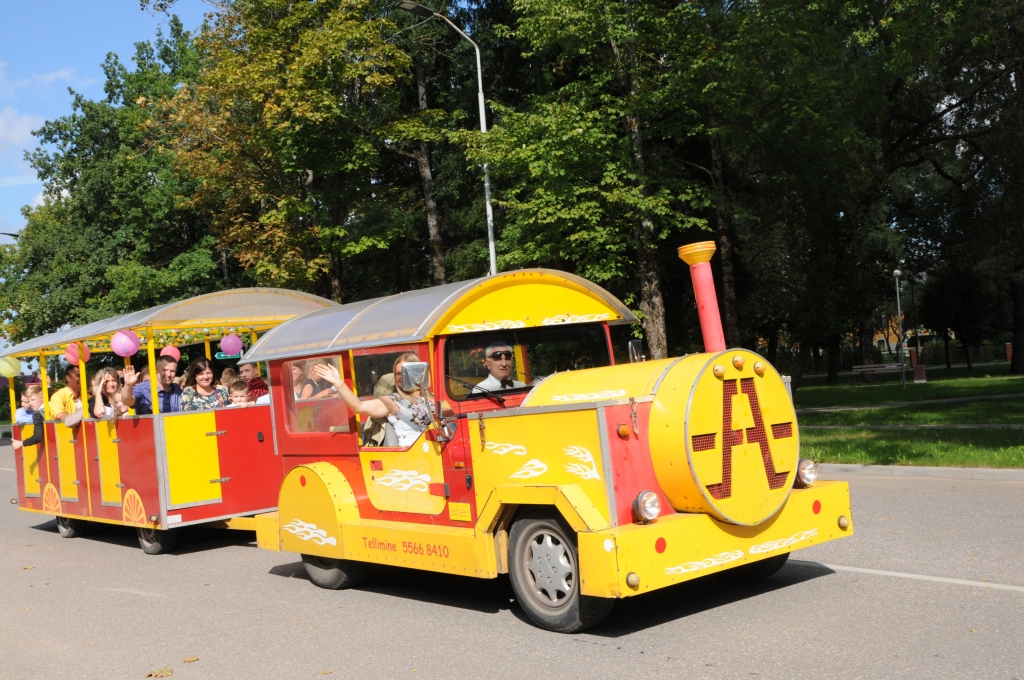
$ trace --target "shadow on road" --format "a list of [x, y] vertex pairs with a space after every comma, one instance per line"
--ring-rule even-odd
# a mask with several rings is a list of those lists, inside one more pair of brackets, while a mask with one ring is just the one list
[[[753, 584], [731, 583], [720, 574], [710, 576], [620, 601], [606, 622], [586, 632], [593, 635], [614, 638], [625, 636], [675, 620], [792, 586], [835, 573], [823, 565], [803, 562], [799, 564], [789, 564], [768, 580]], [[479, 579], [387, 566], [376, 565], [358, 590], [484, 613], [497, 613], [506, 610], [524, 623], [534, 625], [516, 602], [507, 575], [502, 575], [493, 580]], [[269, 571], [270, 575], [308, 580], [301, 561], [274, 566]]]
[[[256, 548], [254, 532], [220, 529], [198, 526], [178, 528], [179, 535], [176, 548], [168, 555], [181, 556], [231, 546], [240, 546]], [[89, 540], [141, 551], [135, 528], [97, 522], [89, 522], [88, 533], [76, 540]], [[30, 527], [36, 530], [57, 534], [57, 527], [55, 519]]]
[[[518, 609], [513, 600], [511, 587], [506, 576], [501, 574], [497, 579], [479, 579], [383, 565], [373, 565], [367, 579], [355, 588], [363, 591], [485, 613], [495, 613], [512, 608]], [[268, 571], [271, 575], [308, 580], [302, 561], [274, 566]]]
[[701, 578], [620, 601], [604, 623], [586, 632], [592, 635], [615, 638], [629, 635], [679, 619], [768, 593], [797, 585], [835, 572], [822, 565], [804, 563], [799, 565], [788, 564], [774, 576], [762, 582], [749, 584], [729, 582], [722, 573]]

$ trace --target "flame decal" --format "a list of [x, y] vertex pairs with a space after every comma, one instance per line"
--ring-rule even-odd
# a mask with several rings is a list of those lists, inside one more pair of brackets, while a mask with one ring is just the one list
[[554, 317], [546, 318], [542, 321], [542, 325], [547, 326], [574, 323], [584, 323], [610, 319], [610, 314], [606, 313], [599, 313], [597, 314], [575, 315], [560, 314]]
[[596, 463], [591, 453], [587, 449], [577, 446], [569, 446], [563, 448], [564, 454], [582, 462], [580, 463], [573, 463], [564, 465], [567, 471], [580, 477], [585, 480], [592, 479], [601, 480]]
[[725, 564], [739, 559], [743, 557], [743, 551], [732, 551], [730, 552], [724, 552], [697, 562], [689, 562], [673, 567], [669, 567], [665, 569], [665, 574], [683, 574]]
[[618, 398], [626, 395], [626, 390], [606, 390], [598, 392], [581, 393], [577, 393], [562, 395], [556, 395], [551, 397], [551, 401], [560, 402], [591, 401]]
[[754, 546], [749, 549], [749, 554], [757, 554], [787, 547], [810, 538], [817, 534], [817, 528], [812, 529], [797, 533], [789, 537], [763, 543]]
[[332, 536], [328, 537], [326, 531], [318, 528], [315, 524], [306, 523], [296, 518], [282, 528], [304, 541], [312, 541], [319, 545], [327, 545], [336, 546], [337, 542], [336, 538]]
[[498, 321], [460, 325], [450, 325], [446, 328], [448, 333], [457, 333], [468, 332], [489, 331], [507, 329], [516, 329], [525, 327], [525, 322], [520, 320], [498, 320]]
[[528, 479], [539, 476], [545, 473], [548, 469], [547, 465], [536, 459], [532, 459], [524, 464], [522, 468], [516, 472], [510, 475], [509, 479]]
[[397, 491], [410, 491], [428, 492], [431, 479], [428, 474], [421, 474], [414, 470], [407, 471], [396, 469], [390, 469], [387, 473], [375, 481], [376, 484], [395, 489]]
[[493, 442], [487, 442], [485, 445], [485, 449], [496, 455], [504, 455], [508, 453], [522, 456], [527, 454], [527, 450], [524, 446], [511, 444], [501, 444]]

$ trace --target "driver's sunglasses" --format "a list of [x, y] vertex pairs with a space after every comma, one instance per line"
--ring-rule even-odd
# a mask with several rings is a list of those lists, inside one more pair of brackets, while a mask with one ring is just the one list
[[500, 360], [504, 359], [511, 360], [513, 357], [513, 351], [496, 351], [489, 355], [488, 354], [488, 358], [494, 360]]

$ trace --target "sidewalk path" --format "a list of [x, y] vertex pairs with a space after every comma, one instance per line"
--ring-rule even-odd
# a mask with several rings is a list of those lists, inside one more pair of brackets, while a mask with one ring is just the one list
[[800, 430], [840, 430], [857, 429], [880, 430], [912, 430], [957, 429], [1024, 429], [1024, 424], [1014, 424], [992, 423], [990, 424], [892, 424], [870, 425], [801, 425]]

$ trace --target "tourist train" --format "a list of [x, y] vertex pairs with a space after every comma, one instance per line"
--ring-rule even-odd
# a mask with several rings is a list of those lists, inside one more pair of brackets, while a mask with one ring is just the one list
[[[45, 412], [40, 443], [16, 450], [18, 505], [24, 511], [56, 516], [61, 534], [73, 538], [95, 521], [136, 527], [141, 545], [149, 553], [172, 551], [179, 528], [199, 524], [254, 531], [259, 548], [298, 553], [313, 584], [339, 589], [356, 584], [373, 563], [485, 578], [508, 574], [517, 599], [531, 619], [546, 629], [573, 633], [606, 618], [615, 601], [721, 571], [745, 580], [765, 578], [781, 568], [791, 551], [853, 534], [848, 484], [817, 480], [813, 462], [800, 459], [798, 420], [785, 381], [766, 360], [749, 350], [725, 348], [709, 261], [715, 244], [699, 243], [679, 248], [694, 282], [705, 352], [669, 359], [645, 360], [636, 342], [629, 343], [630, 362], [616, 363], [610, 327], [638, 323], [627, 307], [604, 289], [576, 275], [544, 269], [520, 270], [343, 305], [308, 294], [262, 287], [218, 292], [42, 336], [7, 349], [2, 362], [39, 361]], [[210, 359], [213, 343], [228, 336], [249, 341], [240, 362], [261, 366], [270, 397], [238, 408], [175, 410], [157, 392], [157, 363], [162, 347], [200, 345]], [[62, 357], [76, 362], [85, 387], [88, 354], [114, 351], [146, 357], [153, 414], [53, 419], [47, 363]], [[28, 440], [36, 427], [15, 425], [14, 440]], [[12, 419], [17, 396], [11, 383]]]

